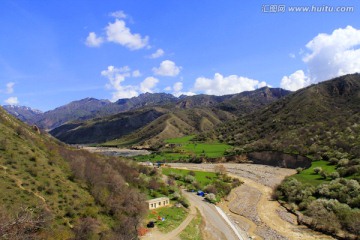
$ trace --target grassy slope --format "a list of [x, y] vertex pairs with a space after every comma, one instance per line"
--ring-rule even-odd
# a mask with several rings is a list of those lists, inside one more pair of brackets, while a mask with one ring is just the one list
[[47, 147], [48, 141], [53, 141], [46, 137], [38, 135], [36, 132], [8, 115], [0, 108], [0, 141], [1, 145], [0, 156], [0, 170], [1, 174], [0, 189], [0, 204], [10, 212], [17, 212], [21, 206], [44, 209], [49, 209], [54, 217], [52, 228], [55, 232], [53, 236], [57, 237], [56, 231], [59, 230], [59, 235], [69, 231], [69, 227], [76, 221], [76, 219], [85, 215], [95, 215], [99, 214], [100, 209], [95, 203], [94, 199], [84, 187], [74, 182], [69, 180], [71, 173], [69, 165], [54, 152], [49, 151]]

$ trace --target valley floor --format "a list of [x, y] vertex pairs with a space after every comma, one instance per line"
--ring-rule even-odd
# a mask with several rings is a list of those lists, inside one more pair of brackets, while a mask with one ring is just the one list
[[[239, 228], [255, 239], [333, 239], [332, 237], [316, 232], [304, 226], [297, 224], [296, 217], [288, 212], [276, 201], [271, 200], [272, 189], [278, 184], [287, 176], [294, 174], [295, 170], [260, 165], [250, 164], [223, 164], [226, 168], [228, 173], [232, 176], [240, 179], [245, 182], [240, 187], [233, 189], [231, 193], [226, 200], [218, 205], [230, 218], [233, 223]], [[175, 168], [182, 168], [191, 170], [210, 171], [214, 171], [215, 164], [175, 164], [168, 164]], [[203, 230], [204, 236], [216, 236], [216, 230], [206, 226]], [[211, 226], [212, 223], [207, 223], [214, 220], [208, 217], [202, 212], [203, 218], [207, 225]], [[228, 238], [219, 238], [223, 240]], [[190, 197], [190, 202], [193, 202]]]

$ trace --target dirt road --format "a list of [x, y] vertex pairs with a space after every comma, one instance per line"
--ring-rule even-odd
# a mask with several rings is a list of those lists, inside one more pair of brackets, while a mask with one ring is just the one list
[[[223, 164], [226, 168], [229, 174], [242, 180], [245, 183], [232, 191], [227, 201], [218, 205], [238, 224], [239, 228], [245, 230], [256, 239], [304, 239], [310, 240], [315, 239], [333, 239], [332, 237], [313, 231], [304, 226], [297, 225], [295, 216], [285, 211], [277, 201], [271, 201], [271, 195], [273, 187], [280, 183], [286, 176], [294, 174], [295, 170], [252, 164]], [[169, 164], [173, 167], [190, 169], [193, 170], [214, 171], [215, 164]], [[216, 238], [219, 239], [228, 239], [226, 238]]]

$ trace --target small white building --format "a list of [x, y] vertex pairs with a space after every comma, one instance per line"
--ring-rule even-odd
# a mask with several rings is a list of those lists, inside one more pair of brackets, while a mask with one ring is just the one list
[[146, 201], [148, 203], [148, 207], [150, 210], [166, 206], [170, 204], [170, 199], [167, 197], [163, 197], [159, 198], [153, 199]]

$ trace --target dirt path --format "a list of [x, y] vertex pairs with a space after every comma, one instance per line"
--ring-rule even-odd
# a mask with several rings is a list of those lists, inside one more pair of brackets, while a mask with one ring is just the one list
[[[304, 226], [296, 224], [294, 215], [286, 216], [290, 220], [286, 220], [284, 216], [280, 216], [279, 213], [284, 213], [280, 204], [276, 201], [271, 201], [271, 195], [273, 187], [280, 183], [288, 175], [294, 174], [295, 170], [276, 168], [268, 166], [245, 164], [223, 164], [227, 169], [229, 175], [239, 178], [244, 184], [233, 190], [227, 201], [219, 205], [226, 212], [230, 212], [234, 220], [238, 219], [239, 225], [245, 223], [248, 233], [258, 239], [305, 239], [310, 240], [329, 239], [333, 239], [332, 237], [316, 232]], [[171, 166], [179, 168], [185, 168], [195, 170], [214, 171], [214, 164], [171, 164]], [[243, 230], [245, 228], [240, 226]]]
[[10, 175], [7, 170], [9, 169], [1, 164], [0, 167], [4, 170], [6, 175], [11, 179], [14, 181], [18, 188], [19, 188], [24, 191], [28, 192], [34, 195], [38, 198], [43, 202], [46, 209], [49, 210], [46, 201], [46, 199], [40, 195], [38, 193], [31, 190], [27, 189], [22, 186], [22, 180], [13, 175]]

